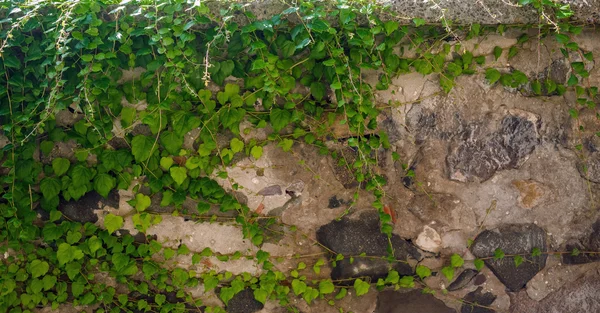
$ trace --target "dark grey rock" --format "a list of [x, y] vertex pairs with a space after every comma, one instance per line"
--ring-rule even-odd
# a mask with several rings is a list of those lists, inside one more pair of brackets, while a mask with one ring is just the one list
[[581, 176], [582, 177], [592, 182], [596, 183], [600, 183], [600, 152], [593, 152], [588, 155], [583, 161], [580, 161], [577, 167]]
[[465, 270], [461, 272], [461, 273], [447, 288], [448, 291], [453, 291], [461, 289], [467, 286], [473, 279], [478, 273], [479, 272], [473, 269], [465, 269]]
[[107, 206], [115, 208], [118, 208], [119, 204], [119, 196], [117, 190], [112, 190], [106, 199], [95, 191], [88, 192], [78, 200], [62, 201], [59, 204], [58, 209], [68, 220], [84, 223], [89, 222], [94, 223], [98, 221], [98, 217], [94, 212], [94, 210], [99, 210]]
[[134, 136], [141, 135], [148, 136], [152, 136], [152, 132], [149, 126], [145, 124], [136, 124], [138, 125], [134, 126], [131, 132], [131, 135]]
[[250, 289], [245, 289], [233, 296], [233, 298], [228, 302], [227, 307], [227, 312], [232, 313], [250, 313], [258, 311], [263, 309], [264, 305], [260, 302], [255, 299], [253, 291]]
[[414, 290], [404, 293], [390, 290], [386, 290], [379, 293], [375, 313], [457, 313], [454, 309], [447, 307], [444, 302], [436, 298], [432, 295], [428, 293], [424, 293], [420, 290]]
[[[566, 247], [566, 251], [574, 251], [574, 249], [578, 249], [580, 253], [576, 255], [572, 253], [573, 254], [563, 254], [562, 259], [564, 264], [580, 264], [589, 263], [597, 261], [600, 261], [600, 239], [600, 219], [594, 223], [592, 227], [592, 231], [587, 238], [580, 240], [574, 240], [567, 243]], [[584, 253], [584, 251], [593, 252], [598, 252], [596, 253]]]
[[328, 208], [332, 209], [337, 208], [345, 204], [345, 201], [342, 199], [338, 199], [336, 195], [335, 195], [331, 197], [328, 202]]
[[461, 307], [461, 313], [496, 313], [496, 311], [488, 307], [496, 300], [496, 296], [490, 292], [482, 293], [482, 287], [478, 287], [475, 291], [468, 293], [463, 299], [463, 304]]
[[[517, 291], [523, 288], [529, 280], [535, 276], [546, 265], [547, 254], [542, 253], [546, 251], [546, 232], [535, 224], [511, 224], [505, 225], [493, 230], [486, 230], [479, 234], [473, 243], [471, 250], [474, 255], [479, 258], [489, 258], [484, 260], [485, 263], [505, 286], [511, 291]], [[513, 257], [506, 256], [502, 259], [496, 260], [492, 258], [499, 247], [506, 255], [514, 255], [518, 254], [523, 255], [524, 261], [516, 268]], [[531, 257], [532, 250], [537, 247], [542, 252], [541, 256]]]
[[[397, 262], [391, 263], [381, 258], [371, 258], [374, 257], [387, 257], [389, 244], [387, 236], [381, 233], [378, 212], [374, 211], [365, 211], [356, 219], [347, 216], [338, 221], [334, 221], [319, 228], [317, 232], [317, 239], [319, 243], [331, 250], [336, 254], [341, 254], [347, 257], [337, 263], [332, 270], [331, 276], [333, 280], [348, 279], [366, 276], [370, 277], [375, 281], [379, 278], [385, 278], [391, 268], [398, 271], [400, 275], [410, 275], [414, 273], [413, 269], [407, 262], [408, 258], [418, 259], [422, 256], [415, 247], [395, 234], [390, 239]], [[364, 252], [368, 257], [356, 257]], [[355, 256], [351, 264], [349, 256]]]
[[464, 133], [460, 136], [460, 140], [453, 142], [447, 160], [450, 179], [461, 181], [485, 181], [492, 177], [497, 171], [512, 168], [516, 168], [523, 163], [539, 143], [538, 121], [533, 114], [524, 112], [520, 114], [510, 114], [504, 117], [498, 130], [487, 134], [480, 125], [470, 125]]
[[508, 115], [502, 121], [499, 133], [502, 140], [502, 144], [506, 149], [509, 155], [511, 161], [508, 166], [514, 168], [519, 166], [521, 162], [526, 159], [528, 155], [532, 153], [535, 148], [539, 143], [538, 134], [537, 130], [539, 125], [537, 125], [529, 119], [522, 116]]
[[126, 140], [124, 138], [120, 137], [113, 137], [107, 142], [112, 148], [116, 150], [121, 149], [129, 149], [130, 147]]
[[522, 291], [516, 294], [509, 294], [511, 297], [511, 301], [510, 313], [596, 313], [600, 312], [600, 277], [597, 273], [589, 275], [564, 285], [561, 289], [549, 295], [539, 302], [530, 299], [526, 292]]
[[481, 285], [486, 282], [487, 279], [485, 275], [483, 274], [478, 274], [473, 280], [473, 284], [477, 286]]
[[264, 188], [257, 193], [259, 195], [265, 196], [282, 195], [282, 190], [281, 186], [277, 185], [273, 185]]

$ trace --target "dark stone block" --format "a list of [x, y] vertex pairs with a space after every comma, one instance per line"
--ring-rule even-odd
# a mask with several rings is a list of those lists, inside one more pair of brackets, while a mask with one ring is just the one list
[[119, 196], [117, 190], [112, 190], [109, 194], [107, 199], [103, 197], [95, 191], [88, 192], [78, 200], [62, 201], [59, 203], [58, 210], [67, 218], [72, 221], [83, 223], [89, 222], [94, 223], [98, 221], [98, 218], [94, 211], [99, 210], [106, 206], [109, 206], [117, 209], [119, 205]]
[[245, 289], [233, 296], [233, 298], [228, 302], [227, 307], [227, 312], [232, 313], [250, 313], [258, 311], [263, 309], [264, 305], [260, 302], [255, 299], [252, 289]]
[[[534, 224], [511, 224], [492, 230], [486, 230], [479, 234], [473, 243], [471, 250], [474, 255], [479, 258], [484, 258], [493, 257], [496, 249], [500, 249], [507, 255], [522, 255], [524, 261], [517, 267], [514, 262], [514, 257], [506, 256], [502, 259], [496, 260], [492, 258], [486, 259], [485, 263], [505, 286], [511, 291], [517, 291], [523, 288], [529, 280], [535, 276], [546, 265], [547, 254], [543, 253], [546, 249], [546, 232], [542, 229]], [[533, 257], [531, 255], [533, 248], [538, 248], [543, 254]]]
[[[370, 277], [375, 281], [379, 278], [385, 278], [391, 268], [398, 271], [400, 275], [410, 275], [414, 273], [413, 268], [406, 262], [410, 258], [417, 259], [421, 257], [417, 249], [410, 243], [395, 235], [390, 238], [397, 262], [391, 263], [382, 258], [371, 258], [375, 257], [387, 257], [389, 244], [387, 236], [380, 232], [379, 214], [375, 211], [362, 212], [357, 220], [347, 216], [338, 221], [334, 221], [321, 227], [317, 232], [317, 239], [319, 243], [331, 250], [336, 254], [341, 254], [347, 257], [343, 260], [338, 261], [331, 275], [333, 280], [348, 279], [366, 276]], [[349, 256], [354, 256], [354, 263], [350, 263]], [[356, 257], [364, 252], [367, 257]]]
[[[566, 251], [572, 252], [575, 248], [581, 252], [576, 255], [572, 253], [570, 254], [563, 254], [562, 259], [564, 264], [582, 264], [600, 261], [600, 239], [600, 219], [594, 223], [592, 227], [592, 231], [589, 236], [585, 239], [579, 240], [574, 240], [567, 243], [566, 247]], [[585, 251], [592, 252], [597, 252], [595, 253], [585, 253]]]
[[444, 302], [427, 293], [424, 293], [420, 290], [414, 290], [404, 293], [388, 290], [379, 293], [377, 301], [377, 307], [374, 313], [457, 313], [454, 309], [447, 307]]
[[453, 143], [446, 161], [451, 179], [461, 181], [485, 181], [489, 179], [499, 170], [516, 168], [523, 163], [539, 143], [538, 122], [532, 113], [520, 113], [516, 115], [507, 115], [502, 121], [499, 129], [491, 133], [485, 133], [480, 125], [471, 125], [462, 135], [460, 140]]
[[467, 286], [479, 272], [475, 270], [471, 269], [465, 269], [465, 270], [461, 272], [461, 273], [447, 288], [448, 291], [453, 291], [461, 289]]
[[461, 307], [461, 313], [496, 313], [496, 311], [486, 307], [488, 307], [495, 301], [496, 297], [495, 295], [489, 292], [481, 293], [482, 287], [478, 287], [475, 291], [468, 293], [463, 299], [463, 304]]

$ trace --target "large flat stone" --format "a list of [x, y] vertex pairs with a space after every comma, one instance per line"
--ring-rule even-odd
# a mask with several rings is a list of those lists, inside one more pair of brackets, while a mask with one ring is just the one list
[[[543, 253], [540, 256], [531, 257], [532, 249], [537, 248], [542, 252], [546, 252], [546, 232], [539, 227], [533, 224], [508, 224], [493, 230], [486, 230], [479, 234], [471, 246], [471, 250], [474, 255], [479, 258], [488, 258], [484, 260], [486, 264], [504, 285], [511, 291], [517, 291], [523, 288], [539, 271], [543, 269], [546, 263], [547, 255]], [[494, 256], [496, 249], [501, 249], [507, 256], [501, 259], [489, 258]], [[519, 266], [515, 266], [514, 258], [509, 255], [522, 255], [524, 260]]]
[[[345, 259], [338, 261], [336, 267], [332, 269], [331, 277], [335, 280], [369, 276], [375, 281], [386, 276], [390, 269], [398, 271], [400, 275], [413, 275], [413, 269], [408, 263], [409, 258], [418, 259], [420, 254], [414, 246], [396, 235], [390, 238], [395, 257], [398, 262], [390, 263], [382, 258], [371, 258], [375, 257], [384, 257], [388, 255], [389, 242], [387, 236], [381, 233], [378, 213], [374, 211], [366, 211], [358, 216], [345, 217], [338, 221], [336, 220], [319, 228], [317, 232], [317, 241], [335, 253], [345, 255]], [[354, 256], [354, 262], [350, 262], [349, 256]], [[361, 253], [365, 253], [367, 257], [358, 257]]]
[[497, 130], [490, 133], [486, 132], [486, 126], [479, 124], [472, 124], [452, 144], [450, 152], [447, 158], [447, 162], [450, 179], [463, 182], [472, 181], [484, 182], [492, 177], [497, 171], [512, 168], [517, 168], [524, 163], [539, 143], [538, 129], [539, 125], [539, 118], [531, 113], [515, 110], [503, 118]]
[[447, 307], [444, 302], [436, 298], [432, 295], [428, 293], [424, 293], [420, 290], [413, 290], [405, 293], [389, 290], [379, 292], [375, 313], [457, 313], [454, 309]]

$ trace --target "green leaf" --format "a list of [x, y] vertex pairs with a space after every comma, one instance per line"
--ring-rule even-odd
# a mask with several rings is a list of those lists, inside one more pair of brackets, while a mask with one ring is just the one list
[[163, 169], [167, 170], [172, 166], [174, 162], [172, 158], [170, 157], [162, 157], [160, 160], [160, 165]]
[[370, 284], [360, 279], [356, 279], [353, 286], [355, 290], [355, 292], [357, 296], [361, 296], [369, 292]]
[[324, 280], [319, 283], [319, 292], [323, 295], [332, 293], [335, 291], [335, 287], [331, 280]]
[[509, 48], [508, 56], [508, 60], [512, 59], [518, 52], [518, 48], [515, 46], [513, 46]]
[[187, 177], [187, 168], [183, 167], [175, 166], [177, 167], [171, 167], [170, 170], [170, 174], [174, 181], [179, 185], [183, 184], [183, 183]]
[[49, 264], [45, 261], [41, 261], [37, 259], [32, 261], [29, 265], [29, 269], [28, 269], [32, 276], [32, 278], [36, 278], [44, 275], [48, 272], [49, 268]]
[[55, 158], [52, 162], [52, 166], [54, 173], [58, 176], [65, 174], [68, 170], [70, 166], [70, 162], [68, 159], [62, 158]]
[[102, 173], [97, 175], [94, 180], [94, 187], [97, 192], [105, 198], [107, 198], [109, 193], [116, 185], [116, 179], [109, 175], [105, 173]]
[[532, 257], [534, 257], [541, 256], [542, 254], [541, 250], [538, 248], [533, 248], [532, 251]]
[[137, 162], [143, 162], [147, 160], [153, 153], [156, 149], [155, 140], [152, 138], [142, 135], [138, 135], [133, 138], [131, 145], [131, 150]]
[[518, 255], [517, 254], [514, 258], [514, 263], [516, 267], [520, 267], [518, 266], [523, 263], [523, 259], [524, 260], [522, 256]]
[[500, 260], [504, 258], [505, 254], [500, 248], [497, 248], [494, 253], [494, 259], [496, 260]]
[[181, 136], [179, 136], [173, 132], [169, 131], [165, 131], [161, 133], [160, 138], [160, 142], [163, 147], [172, 155], [178, 155], [185, 139]]
[[124, 222], [123, 217], [115, 215], [111, 213], [110, 213], [104, 217], [104, 225], [108, 232], [111, 234], [115, 231], [123, 227]]
[[493, 52], [496, 62], [500, 57], [503, 51], [503, 49], [501, 47], [497, 46], [495, 46]]
[[136, 202], [136, 206], [135, 204], [136, 209], [138, 212], [142, 212], [146, 210], [151, 204], [151, 200], [150, 197], [140, 193], [137, 193], [135, 198]]
[[335, 297], [336, 300], [339, 300], [344, 298], [347, 294], [347, 290], [346, 288], [342, 288]]
[[422, 279], [426, 278], [430, 276], [431, 276], [431, 270], [427, 267], [422, 265], [418, 265], [416, 269], [416, 274]]
[[263, 147], [261, 146], [253, 146], [251, 150], [251, 155], [255, 158], [253, 159], [259, 160], [263, 153]]
[[302, 281], [298, 279], [294, 279], [292, 282], [292, 289], [297, 296], [300, 295], [306, 291], [307, 285]]
[[78, 247], [72, 246], [66, 243], [61, 243], [58, 248], [57, 254], [56, 255], [59, 262], [59, 265], [63, 265], [74, 260], [78, 260], [84, 257], [83, 253]]
[[567, 84], [569, 87], [572, 86], [576, 85], [580, 82], [579, 81], [576, 75], [572, 74], [571, 74], [569, 79], [568, 80]]
[[457, 268], [461, 267], [464, 263], [464, 262], [463, 258], [459, 255], [455, 253], [451, 257], [451, 266], [455, 268]]
[[421, 18], [413, 18], [413, 20], [412, 20], [416, 27], [419, 27], [425, 24], [425, 20]]
[[263, 304], [265, 304], [266, 301], [269, 294], [266, 290], [260, 289], [255, 289], [253, 293], [254, 293], [254, 295], [255, 299]]
[[496, 69], [492, 68], [490, 68], [486, 70], [486, 78], [488, 81], [490, 85], [492, 85], [498, 81], [501, 77], [501, 73]]
[[55, 197], [60, 193], [62, 185], [60, 181], [56, 178], [50, 177], [46, 177], [41, 181], [40, 185], [40, 189], [45, 199], [51, 199]]
[[284, 139], [277, 145], [282, 148], [282, 150], [286, 152], [290, 151], [293, 145], [293, 140], [289, 139], [285, 138], [287, 139]]
[[230, 142], [230, 146], [231, 150], [235, 153], [242, 151], [244, 147], [244, 142], [240, 140], [237, 138], [233, 138]]
[[531, 82], [531, 87], [533, 91], [536, 95], [541, 95], [541, 84], [538, 80]]
[[400, 287], [405, 288], [414, 288], [415, 286], [414, 277], [412, 276], [404, 276], [400, 279], [399, 283]]
[[324, 98], [326, 90], [324, 84], [323, 84], [319, 82], [312, 82], [310, 86], [311, 95], [316, 99], [314, 100], [320, 101]]
[[441, 271], [444, 276], [445, 276], [448, 281], [452, 281], [452, 280], [454, 276], [454, 268], [451, 266], [445, 266], [447, 267], [443, 267]]
[[396, 30], [398, 29], [399, 25], [399, 23], [394, 21], [388, 21], [384, 23], [384, 28], [386, 32], [387, 37], [388, 36]]
[[484, 261], [480, 259], [475, 259], [474, 261], [474, 265], [477, 270], [480, 271], [484, 266]]
[[50, 275], [45, 275], [42, 280], [44, 291], [47, 291], [53, 288], [55, 285], [57, 281], [57, 280], [56, 276]]
[[283, 110], [278, 108], [275, 108], [271, 110], [270, 115], [270, 121], [273, 128], [276, 132], [278, 132], [289, 124], [291, 120], [292, 114], [291, 112], [287, 110]]
[[398, 272], [394, 270], [390, 270], [385, 280], [385, 283], [388, 284], [394, 284], [398, 283], [399, 279], [400, 279], [399, 274]]

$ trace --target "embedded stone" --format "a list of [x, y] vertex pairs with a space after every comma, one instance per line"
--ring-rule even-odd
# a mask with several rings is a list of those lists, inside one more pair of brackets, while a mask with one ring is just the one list
[[478, 287], [475, 291], [468, 293], [463, 299], [463, 304], [461, 307], [461, 313], [495, 313], [496, 311], [488, 307], [498, 298], [493, 294], [489, 292], [482, 293], [482, 287]]
[[473, 269], [465, 269], [465, 270], [461, 272], [455, 280], [448, 286], [447, 290], [449, 291], [453, 291], [461, 289], [467, 286], [479, 272]]
[[[545, 266], [547, 257], [546, 250], [546, 232], [535, 224], [508, 224], [492, 230], [486, 230], [479, 234], [471, 246], [471, 250], [474, 255], [479, 258], [484, 258], [485, 263], [505, 286], [511, 291], [517, 291], [521, 289]], [[516, 266], [512, 255], [521, 255], [524, 261], [518, 266]], [[500, 249], [506, 256], [500, 259], [494, 259], [496, 249]], [[537, 256], [532, 256], [532, 252], [535, 247], [543, 253]]]
[[578, 169], [581, 176], [582, 177], [592, 182], [596, 183], [600, 183], [600, 152], [593, 152], [588, 155], [585, 159], [578, 164]]
[[379, 293], [375, 313], [457, 313], [454, 309], [447, 307], [444, 302], [436, 298], [431, 293], [425, 293], [420, 290], [414, 290], [404, 293], [390, 290], [386, 290]]
[[[394, 234], [389, 239], [385, 234], [381, 233], [378, 213], [374, 211], [367, 211], [357, 216], [346, 216], [339, 220], [335, 220], [319, 228], [317, 232], [317, 241], [337, 255], [354, 256], [353, 262], [347, 257], [337, 262], [336, 266], [332, 270], [331, 276], [334, 280], [355, 278], [369, 276], [375, 281], [380, 278], [385, 278], [391, 269], [396, 270], [402, 276], [410, 275], [414, 273], [412, 266], [408, 264], [408, 259], [419, 259], [421, 256], [415, 246]], [[391, 263], [384, 259], [388, 254], [388, 249], [390, 240], [397, 261]], [[356, 257], [362, 253], [366, 253], [366, 257]]]
[[245, 289], [233, 296], [229, 301], [227, 305], [227, 312], [232, 313], [250, 313], [259, 311], [263, 309], [264, 305], [260, 302], [255, 299], [252, 289]]
[[526, 161], [529, 155], [535, 148], [539, 142], [538, 126], [539, 120], [534, 114], [520, 111], [513, 111], [508, 115], [504, 117], [499, 128], [495, 132], [487, 133], [478, 125], [470, 125], [462, 135], [460, 140], [452, 144], [447, 160], [450, 179], [465, 182], [477, 181], [482, 182], [491, 178], [497, 171], [512, 168], [516, 168]]
[[422, 232], [418, 236], [415, 242], [416, 245], [423, 250], [436, 253], [439, 252], [442, 244], [442, 240], [438, 232], [434, 229], [428, 226], [424, 226]]
[[563, 263], [568, 264], [582, 264], [600, 261], [600, 254], [596, 253], [585, 253], [585, 251], [594, 252], [600, 252], [600, 218], [592, 226], [592, 230], [588, 237], [580, 240], [573, 240], [567, 243], [566, 247], [566, 251], [581, 251], [578, 253], [563, 254], [562, 257]]
[[89, 222], [94, 223], [98, 221], [98, 217], [94, 210], [100, 210], [107, 206], [113, 208], [119, 208], [119, 196], [117, 191], [114, 190], [109, 193], [108, 199], [103, 197], [95, 191], [92, 191], [87, 193], [77, 200], [63, 201], [59, 202], [58, 210], [67, 218], [72, 221], [83, 223]]

